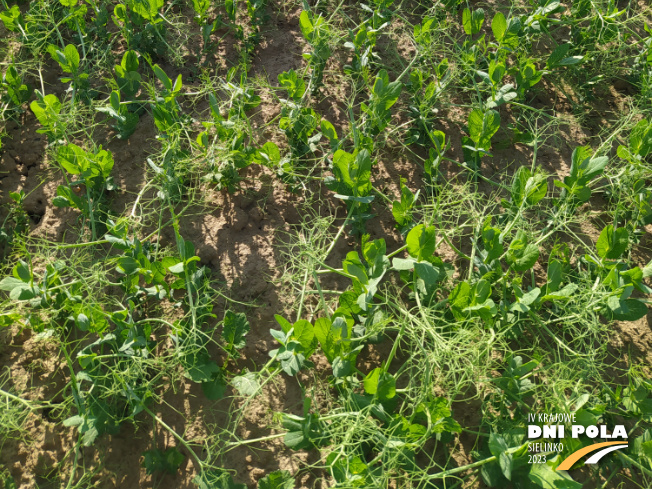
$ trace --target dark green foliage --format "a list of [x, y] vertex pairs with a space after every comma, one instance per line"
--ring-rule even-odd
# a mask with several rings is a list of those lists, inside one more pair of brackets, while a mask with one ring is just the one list
[[149, 475], [159, 472], [166, 472], [170, 474], [175, 474], [185, 459], [185, 457], [176, 448], [172, 447], [164, 451], [157, 449], [149, 450], [143, 453], [144, 459], [141, 465], [146, 469], [146, 473]]

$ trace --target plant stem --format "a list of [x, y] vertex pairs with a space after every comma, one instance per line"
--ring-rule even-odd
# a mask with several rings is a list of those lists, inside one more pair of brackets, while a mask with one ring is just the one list
[[145, 411], [149, 414], [176, 439], [188, 450], [192, 458], [194, 459], [197, 471], [197, 472], [201, 472], [203, 467], [203, 463], [195, 452], [190, 446], [186, 440], [182, 437], [173, 429], [168, 425], [159, 417], [154, 413], [143, 403], [141, 405]]
[[12, 394], [1, 389], [0, 390], [0, 395], [5, 397], [11, 400], [18, 402], [22, 404], [32, 411], [35, 411], [43, 408], [42, 406], [36, 407], [34, 406], [28, 401]]
[[[493, 462], [497, 460], [497, 456], [493, 456], [486, 459], [452, 469], [433, 474], [427, 477], [428, 480], [439, 479], [443, 479], [451, 475], [457, 474], [463, 472], [480, 467], [488, 463]], [[527, 446], [529, 442], [527, 442], [518, 447], [508, 449], [505, 453], [510, 454], [517, 452]]]
[[617, 453], [620, 458], [628, 463], [633, 465], [649, 476], [652, 476], [652, 471], [648, 469], [638, 462], [620, 451], [617, 451]]
[[231, 442], [226, 445], [229, 447], [234, 446], [238, 446], [266, 441], [276, 439], [282, 437], [286, 435], [286, 433], [278, 433], [276, 434], [267, 436], [253, 439], [249, 439], [235, 442]]
[[78, 439], [74, 447], [74, 457], [73, 464], [71, 472], [70, 477], [66, 486], [66, 489], [71, 489], [75, 476], [78, 465], [79, 451], [79, 447], [81, 443], [82, 437], [81, 433], [78, 434]]

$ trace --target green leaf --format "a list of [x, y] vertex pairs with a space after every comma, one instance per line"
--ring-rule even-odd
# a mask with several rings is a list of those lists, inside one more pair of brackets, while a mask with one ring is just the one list
[[328, 361], [332, 363], [336, 353], [335, 348], [338, 340], [337, 336], [332, 328], [332, 323], [330, 319], [325, 317], [323, 317], [316, 320], [314, 327], [314, 333]]
[[416, 196], [405, 184], [405, 179], [401, 178], [400, 182], [401, 188], [401, 201], [394, 201], [392, 205], [392, 213], [399, 229], [406, 227], [412, 222], [412, 209], [419, 192], [417, 191]]
[[528, 476], [529, 480], [534, 484], [543, 489], [582, 489], [582, 484], [574, 481], [566, 471], [556, 471], [555, 469], [561, 461], [559, 456], [555, 456], [555, 458], [551, 459], [544, 463], [532, 464]]
[[15, 314], [0, 314], [0, 328], [10, 326], [16, 323], [22, 318], [21, 314], [17, 314], [13, 313]]
[[584, 59], [584, 57], [582, 56], [572, 56], [570, 57], [564, 58], [560, 61], [558, 62], [557, 66], [568, 66], [577, 64], [581, 63]]
[[40, 124], [47, 128], [48, 127], [56, 123], [62, 106], [56, 95], [52, 94], [49, 94], [44, 96], [42, 100], [36, 100], [31, 102], [30, 107], [32, 111], [38, 119]]
[[15, 300], [24, 301], [32, 299], [38, 295], [39, 291], [38, 287], [33, 287], [19, 279], [12, 277], [5, 277], [0, 283], [0, 290], [9, 291], [11, 300]]
[[236, 22], [236, 0], [226, 0], [225, 3], [226, 10], [229, 18], [232, 22]]
[[136, 52], [130, 50], [125, 52], [120, 65], [114, 67], [115, 70], [118, 88], [123, 95], [127, 98], [131, 98], [135, 96], [140, 87], [141, 77], [137, 70], [139, 67], [138, 56]]
[[76, 317], [75, 322], [77, 327], [82, 331], [88, 331], [88, 330], [90, 326], [90, 320], [85, 314], [81, 313]]
[[202, 18], [207, 11], [210, 5], [210, 1], [208, 0], [192, 0], [193, 9], [196, 13], [200, 19]]
[[114, 15], [114, 21], [116, 20], [120, 22], [120, 23], [124, 23], [126, 22], [127, 14], [126, 6], [120, 3], [115, 6], [113, 11]]
[[562, 197], [568, 192], [572, 197], [580, 202], [585, 202], [591, 197], [591, 190], [586, 185], [594, 178], [600, 175], [608, 163], [608, 158], [604, 157], [592, 158], [592, 152], [589, 146], [577, 147], [573, 152], [572, 157], [572, 162], [570, 170], [570, 175], [564, 178], [564, 183], [555, 181], [555, 185], [560, 186], [566, 190], [562, 193]]
[[507, 29], [507, 23], [504, 14], [498, 12], [494, 17], [491, 24], [492, 31], [496, 40], [500, 43], [504, 36]]
[[534, 205], [544, 198], [547, 192], [547, 182], [545, 176], [540, 173], [535, 173], [534, 176], [528, 167], [520, 167], [515, 175], [511, 190], [511, 194], [512, 200], [516, 206], [520, 206], [524, 203], [530, 206]]
[[202, 382], [201, 386], [204, 394], [209, 400], [218, 400], [224, 398], [225, 392], [226, 394], [227, 385], [222, 375], [219, 375], [210, 381]]
[[514, 270], [518, 272], [523, 272], [532, 268], [538, 259], [539, 255], [538, 247], [534, 244], [528, 244], [526, 239], [524, 238], [518, 238], [512, 241], [506, 256], [507, 261]]
[[72, 143], [62, 146], [60, 146], [57, 152], [57, 160], [68, 173], [75, 175], [82, 173], [89, 166], [88, 162], [87, 153], [80, 147]]
[[258, 481], [258, 489], [293, 489], [295, 485], [294, 477], [286, 470], [278, 470], [270, 473]]
[[11, 277], [4, 277], [0, 283], [0, 290], [8, 291], [10, 292], [14, 289], [18, 287], [24, 287], [27, 285], [24, 281], [17, 278]]
[[592, 179], [600, 175], [608, 163], [609, 159], [605, 156], [601, 157], [589, 159], [586, 163], [586, 168], [582, 176], [586, 179]]
[[22, 26], [24, 22], [18, 5], [13, 5], [10, 9], [0, 12], [0, 19], [3, 23], [5, 27], [8, 31], [15, 32], [19, 30], [19, 26]]
[[184, 272], [185, 262], [181, 261], [172, 266], [169, 266], [168, 269], [172, 274], [178, 275], [183, 273]]
[[295, 450], [311, 448], [315, 446], [321, 446], [328, 442], [328, 438], [324, 430], [325, 426], [319, 419], [318, 414], [309, 414], [310, 400], [306, 399], [304, 402], [304, 417], [297, 416], [283, 413], [282, 418], [282, 426], [288, 430], [284, 440], [287, 446]]
[[166, 90], [167, 89], [168, 91], [172, 91], [173, 87], [171, 79], [167, 76], [167, 75], [158, 65], [158, 64], [153, 65], [153, 70], [158, 79], [160, 80]]
[[414, 268], [417, 276], [425, 283], [426, 289], [431, 290], [441, 278], [439, 272], [431, 263], [427, 262], [418, 262], [414, 264]]
[[[72, 188], [63, 185], [59, 185], [56, 192], [58, 197], [53, 198], [53, 204], [59, 206], [66, 207], [70, 206], [81, 210], [81, 209], [85, 207], [85, 204], [81, 197], [74, 192]], [[59, 198], [65, 199], [65, 203], [60, 200]]]
[[72, 427], [79, 426], [84, 422], [84, 418], [83, 417], [78, 415], [74, 415], [64, 420], [62, 424], [67, 427]]
[[140, 267], [140, 263], [133, 258], [128, 256], [123, 256], [118, 259], [118, 264], [116, 269], [119, 273], [123, 273], [127, 275], [130, 275], [136, 272]]
[[309, 350], [313, 348], [315, 335], [313, 326], [309, 321], [301, 319], [294, 323], [293, 327], [293, 331], [292, 338], [298, 342], [304, 349]]
[[21, 280], [26, 283], [28, 283], [32, 280], [32, 276], [30, 271], [29, 266], [25, 261], [21, 260], [14, 266], [12, 272], [13, 276]]
[[368, 234], [362, 237], [362, 250], [363, 256], [369, 267], [369, 275], [372, 277], [378, 277], [385, 271], [386, 267], [385, 265], [389, 265], [385, 256], [386, 254], [386, 244], [384, 239], [378, 239], [371, 241], [368, 240]]
[[399, 80], [389, 83], [389, 76], [386, 70], [382, 69], [376, 77], [372, 90], [372, 93], [377, 96], [382, 110], [388, 110], [395, 104], [399, 97], [402, 90], [402, 85]]
[[349, 359], [344, 359], [340, 356], [336, 356], [332, 363], [333, 376], [337, 378], [343, 378], [349, 375], [353, 369], [352, 361]]
[[578, 177], [582, 171], [586, 168], [587, 163], [590, 159], [592, 155], [592, 151], [590, 146], [582, 146], [574, 149], [572, 154], [571, 165], [570, 173], [572, 177]]
[[378, 399], [382, 401], [388, 400], [394, 397], [396, 393], [396, 380], [391, 374], [384, 372], [382, 368], [378, 367], [371, 371], [365, 378], [363, 382], [365, 393], [372, 395], [377, 395]]
[[365, 267], [356, 251], [352, 251], [346, 254], [346, 258], [343, 262], [343, 268], [344, 272], [355, 277], [362, 285], [368, 284], [369, 280]]
[[251, 328], [244, 313], [234, 313], [228, 309], [225, 314], [223, 326], [222, 337], [227, 343], [229, 349], [241, 349], [245, 347], [246, 343], [245, 337]]
[[652, 149], [652, 123], [649, 123], [647, 119], [641, 119], [632, 130], [630, 134], [629, 145], [632, 152], [641, 157], [644, 157], [648, 155]]
[[14, 65], [10, 65], [7, 69], [3, 78], [4, 83], [0, 84], [6, 88], [8, 97], [12, 101], [14, 105], [19, 106], [28, 101], [32, 93], [32, 88], [26, 84], [24, 84], [17, 71]]
[[491, 226], [492, 217], [488, 216], [485, 221], [482, 232], [482, 239], [484, 248], [487, 253], [487, 257], [483, 260], [487, 264], [503, 255], [504, 250], [500, 240], [501, 230]]
[[506, 71], [506, 67], [505, 62], [501, 61], [499, 62], [494, 60], [490, 63], [489, 68], [489, 74], [490, 80], [492, 85], [498, 86], [502, 80]]
[[283, 72], [278, 75], [278, 79], [281, 86], [287, 91], [289, 96], [296, 101], [299, 101], [303, 96], [306, 90], [306, 85], [303, 79], [292, 69], [287, 72]]
[[626, 228], [616, 228], [612, 225], [608, 225], [601, 232], [596, 244], [596, 248], [599, 256], [604, 259], [617, 259], [627, 250], [629, 243], [629, 236]]
[[489, 449], [492, 455], [498, 457], [503, 453], [509, 449], [507, 442], [504, 436], [496, 433], [491, 433], [489, 439], [489, 444], [488, 442]]
[[548, 293], [553, 292], [557, 290], [561, 284], [562, 280], [563, 268], [561, 262], [557, 260], [551, 259], [548, 264], [547, 277], [548, 278], [547, 291]]
[[283, 331], [283, 332], [287, 334], [292, 328], [292, 324], [280, 315], [276, 314], [274, 317], [277, 322], [281, 327]]
[[513, 455], [509, 453], [502, 452], [498, 458], [499, 465], [503, 474], [508, 480], [512, 480], [512, 472], [514, 465]]
[[647, 315], [648, 310], [646, 304], [636, 299], [621, 299], [617, 296], [610, 296], [607, 302], [607, 305], [611, 313], [611, 318], [622, 321], [635, 321]]
[[491, 100], [488, 100], [486, 104], [485, 103], [486, 108], [491, 109], [507, 103], [517, 98], [518, 94], [514, 90], [514, 86], [511, 84], [504, 84], [498, 91], [495, 95], [495, 97], [491, 97]]
[[490, 110], [483, 112], [479, 109], [475, 109], [470, 114], [468, 120], [468, 128], [470, 137], [476, 144], [477, 148], [488, 150], [491, 146], [490, 140], [500, 127], [500, 116], [498, 112], [494, 110]]
[[234, 377], [231, 382], [235, 389], [243, 396], [247, 396], [247, 397], [255, 395], [259, 391], [260, 385], [254, 372], [249, 372], [243, 375]]
[[464, 30], [467, 35], [473, 35], [479, 32], [482, 26], [485, 17], [484, 10], [480, 8], [475, 10], [472, 12], [466, 7], [463, 12], [463, 26]]
[[314, 326], [314, 333], [321, 347], [329, 362], [333, 363], [341, 348], [341, 342], [349, 337], [348, 327], [346, 321], [341, 317], [337, 317], [332, 321], [327, 317], [317, 319]]
[[429, 412], [430, 421], [433, 433], [453, 432], [460, 433], [462, 429], [460, 425], [452, 418], [448, 400], [442, 397], [438, 397], [428, 402], [420, 404], [415, 411], [416, 415], [416, 421], [428, 423], [428, 416], [424, 413]]
[[566, 53], [568, 52], [571, 46], [570, 44], [566, 43], [567, 44], [562, 44], [557, 47], [551, 54], [548, 59], [546, 67], [553, 68], [559, 65], [560, 61], [565, 58]]
[[289, 341], [286, 346], [279, 349], [276, 357], [278, 361], [280, 361], [282, 370], [291, 376], [296, 375], [303, 366], [305, 361], [305, 357], [302, 345], [295, 341]]
[[284, 438], [284, 442], [289, 448], [294, 449], [300, 449], [305, 444], [306, 440], [303, 432], [299, 431], [295, 431], [293, 432], [288, 432]]
[[455, 308], [461, 310], [466, 308], [471, 302], [471, 288], [468, 282], [464, 281], [457, 284], [454, 289], [450, 292], [449, 297], [449, 302], [452, 308]]
[[281, 161], [281, 155], [278, 147], [275, 143], [271, 142], [267, 142], [257, 151], [256, 158], [257, 162], [261, 164], [270, 168], [276, 168]]
[[176, 93], [177, 92], [179, 92], [182, 88], [183, 87], [182, 80], [182, 76], [183, 75], [179, 74], [176, 79], [174, 83], [172, 91]]
[[175, 474], [183, 462], [185, 458], [175, 447], [171, 447], [164, 452], [158, 449], [148, 450], [143, 453], [144, 459], [141, 465], [146, 469], [146, 473], [150, 475], [156, 472], [166, 472], [170, 474]]
[[524, 294], [519, 298], [519, 302], [524, 305], [529, 306], [533, 304], [541, 294], [541, 291], [539, 287], [535, 287], [530, 291]]
[[556, 291], [550, 291], [545, 295], [541, 298], [541, 302], [552, 300], [566, 300], [570, 299], [579, 287], [577, 284], [572, 283], [568, 284], [560, 290]]
[[427, 261], [431, 259], [435, 251], [436, 245], [436, 230], [434, 226], [427, 227], [421, 224], [414, 227], [407, 235], [406, 240], [408, 253], [418, 261]]
[[518, 72], [516, 74], [516, 80], [519, 91], [523, 93], [528, 89], [540, 82], [543, 76], [544, 72], [543, 70], [539, 71], [533, 61], [529, 59], [526, 59], [521, 62]]
[[372, 188], [371, 179], [371, 168], [372, 164], [369, 152], [365, 149], [354, 155], [342, 150], [337, 150], [333, 156], [333, 170], [339, 183], [337, 187], [333, 189], [339, 193], [357, 197], [363, 197], [368, 195]]
[[641, 451], [644, 456], [650, 460], [652, 460], [652, 440], [645, 442], [641, 443]]
[[134, 72], [138, 70], [139, 66], [138, 53], [131, 50], [127, 50], [123, 55], [120, 66], [126, 71], [130, 72]]
[[97, 174], [105, 180], [109, 177], [114, 165], [113, 157], [111, 152], [104, 150], [100, 148], [92, 157], [93, 175]]
[[406, 270], [413, 270], [415, 263], [416, 263], [414, 259], [393, 258], [392, 262], [392, 266], [395, 270], [399, 271]]
[[309, 15], [307, 11], [302, 11], [300, 15], [299, 22], [300, 28], [305, 39], [311, 41], [313, 37], [314, 27]]
[[64, 208], [67, 207], [72, 207], [72, 203], [65, 197], [61, 196], [57, 196], [52, 199], [52, 204], [56, 207]]
[[[217, 375], [221, 374], [222, 372], [221, 368], [214, 362], [200, 358], [197, 363], [185, 367], [184, 372], [184, 376], [198, 383], [211, 381]], [[196, 358], [194, 355], [190, 358]]]
[[338, 142], [338, 136], [334, 126], [327, 119], [322, 119], [320, 123], [321, 132], [323, 133], [326, 138], [328, 138], [332, 142]]
[[128, 5], [130, 6], [133, 11], [145, 19], [153, 23], [160, 21], [160, 19], [156, 19], [159, 9], [163, 7], [164, 3], [164, 0], [127, 0]]
[[79, 53], [76, 47], [72, 44], [68, 44], [64, 50], [64, 54], [66, 58], [67, 62], [68, 71], [72, 73], [76, 73], [79, 69], [80, 57]]

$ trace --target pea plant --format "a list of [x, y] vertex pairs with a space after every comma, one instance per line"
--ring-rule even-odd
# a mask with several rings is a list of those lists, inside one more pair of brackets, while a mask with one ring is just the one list
[[38, 99], [30, 102], [30, 108], [37, 118], [42, 127], [36, 131], [47, 135], [49, 142], [53, 143], [61, 141], [67, 131], [67, 126], [64, 114], [62, 114], [62, 106], [61, 102], [56, 95], [52, 94], [45, 95], [37, 93]]
[[464, 153], [465, 163], [471, 169], [476, 171], [480, 169], [481, 165], [481, 158], [484, 156], [490, 156], [491, 140], [500, 127], [500, 116], [498, 112], [492, 109], [483, 112], [481, 109], [474, 109], [470, 114], [468, 120], [468, 130], [469, 136], [464, 136], [462, 139]]
[[326, 179], [325, 184], [334, 192], [336, 197], [346, 202], [355, 233], [361, 233], [364, 229], [364, 223], [371, 217], [369, 204], [374, 200], [374, 196], [370, 195], [372, 190], [371, 175], [372, 162], [370, 153], [364, 149], [351, 154], [343, 150], [336, 151], [333, 157], [333, 176]]
[[304, 10], [301, 14], [299, 21], [302, 34], [313, 50], [308, 53], [304, 53], [303, 57], [307, 60], [310, 71], [310, 80], [309, 84], [311, 93], [315, 94], [322, 85], [324, 72], [327, 62], [331, 55], [331, 51], [329, 47], [328, 40], [330, 33], [326, 22], [321, 14], [315, 16], [309, 11]]
[[111, 191], [116, 188], [111, 175], [114, 163], [112, 154], [100, 147], [95, 151], [89, 152], [71, 142], [64, 146], [60, 146], [57, 151], [57, 161], [65, 171], [75, 179], [70, 181], [65, 185], [60, 185], [57, 189], [57, 195], [53, 200], [53, 205], [60, 207], [70, 207], [81, 211], [91, 230], [92, 240], [96, 239], [104, 233], [108, 216], [106, 208], [102, 204], [106, 192]]
[[[256, 151], [247, 145], [248, 129], [246, 123], [246, 113], [259, 105], [262, 100], [251, 89], [246, 87], [246, 78], [242, 76], [239, 85], [229, 81], [224, 88], [230, 95], [227, 105], [227, 110], [223, 110], [215, 94], [209, 94], [209, 102], [213, 121], [202, 123], [206, 131], [202, 131], [197, 138], [197, 143], [208, 161], [209, 168], [203, 179], [216, 184], [218, 188], [225, 188], [233, 192], [237, 187], [240, 180], [239, 171], [253, 163], [262, 161], [256, 159]], [[273, 166], [273, 162], [269, 159], [269, 164]], [[215, 159], [215, 154], [221, 155]]]
[[19, 74], [15, 66], [11, 64], [4, 73], [0, 87], [3, 92], [3, 100], [5, 104], [3, 112], [7, 110], [7, 109], [19, 111], [25, 103], [29, 101], [32, 95], [33, 89], [29, 84], [25, 83], [23, 78]]
[[70, 74], [70, 77], [65, 77], [60, 80], [64, 83], [70, 82], [72, 91], [72, 104], [74, 105], [75, 99], [78, 94], [82, 100], [89, 101], [94, 95], [90, 90], [89, 79], [89, 75], [81, 70], [80, 63], [81, 59], [77, 47], [69, 43], [62, 52], [53, 45], [48, 46], [48, 51], [52, 57], [60, 66], [63, 71]]

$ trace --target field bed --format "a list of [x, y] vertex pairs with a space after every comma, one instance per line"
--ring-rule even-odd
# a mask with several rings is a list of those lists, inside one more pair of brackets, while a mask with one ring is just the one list
[[[304, 1], [41, 0], [0, 5], [1, 100], [0, 145], [0, 487], [9, 488], [427, 488], [650, 488], [652, 483], [652, 210], [652, 10], [646, 2], [601, 0], [420, 1]], [[575, 425], [625, 427], [628, 446], [593, 464], [575, 463], [569, 471], [555, 469], [574, 451], [608, 439], [567, 436], [558, 440], [527, 438], [528, 429], [542, 413], [575, 416]], [[533, 457], [531, 443], [564, 443]]]

